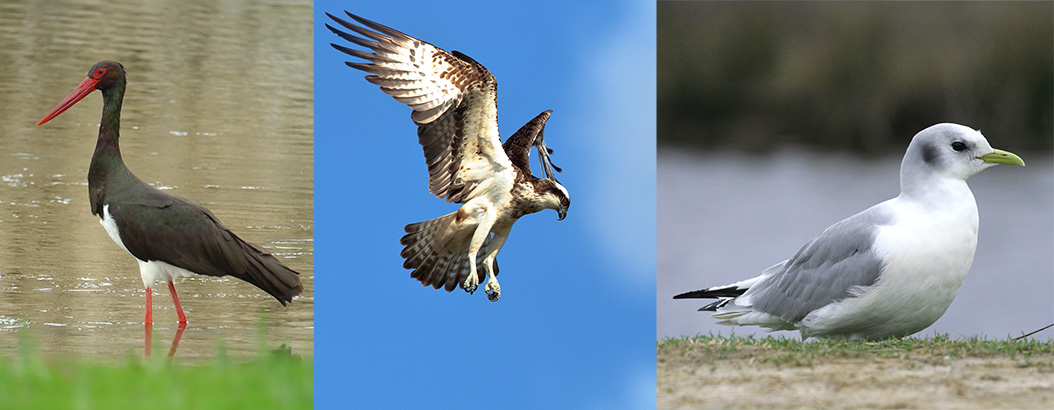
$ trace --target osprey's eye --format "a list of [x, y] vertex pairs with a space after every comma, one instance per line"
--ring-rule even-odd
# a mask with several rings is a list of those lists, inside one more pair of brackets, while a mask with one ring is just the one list
[[565, 206], [569, 205], [569, 199], [565, 198], [564, 197], [561, 201], [561, 203], [564, 207]]
[[966, 144], [960, 141], [956, 141], [951, 144], [951, 146], [955, 151], [960, 152], [966, 149]]

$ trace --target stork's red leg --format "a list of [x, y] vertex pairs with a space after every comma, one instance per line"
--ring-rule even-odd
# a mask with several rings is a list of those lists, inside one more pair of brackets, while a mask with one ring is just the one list
[[152, 317], [152, 291], [150, 287], [147, 287], [145, 291], [146, 291], [145, 296], [146, 296], [145, 307], [145, 316], [144, 323], [149, 324], [153, 324]]
[[178, 318], [178, 323], [187, 324], [187, 319], [179, 301], [174, 285], [174, 282], [170, 280], [168, 283], [169, 290], [175, 306], [177, 310]]
[[149, 357], [151, 352], [152, 327], [152, 323], [148, 322], [144, 324], [145, 334], [144, 341], [145, 339], [145, 346], [144, 353], [145, 351], [145, 356]]
[[172, 343], [169, 353], [168, 357], [173, 357], [178, 347], [179, 342], [183, 333], [187, 326], [186, 322], [177, 324], [177, 330]]

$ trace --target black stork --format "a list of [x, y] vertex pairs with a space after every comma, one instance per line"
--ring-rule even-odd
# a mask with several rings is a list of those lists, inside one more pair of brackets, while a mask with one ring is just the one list
[[166, 280], [181, 324], [187, 321], [174, 287], [174, 279], [199, 274], [211, 276], [231, 275], [257, 286], [285, 305], [304, 290], [299, 273], [285, 266], [274, 257], [257, 246], [243, 240], [225, 226], [206, 208], [180, 197], [158, 189], [142, 181], [127, 168], [122, 159], [119, 146], [120, 113], [126, 86], [126, 71], [120, 63], [113, 61], [100, 61], [93, 66], [85, 79], [63, 100], [36, 125], [42, 125], [60, 114], [98, 88], [102, 93], [104, 104], [97, 142], [88, 173], [89, 197], [92, 214], [99, 216], [106, 231], [115, 242], [137, 259], [146, 293], [145, 323], [152, 324], [152, 285]]

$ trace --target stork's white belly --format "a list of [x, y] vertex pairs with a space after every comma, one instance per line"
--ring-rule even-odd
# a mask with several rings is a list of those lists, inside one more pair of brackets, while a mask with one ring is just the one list
[[[145, 288], [150, 288], [155, 283], [173, 281], [194, 275], [194, 273], [185, 269], [160, 261], [144, 261], [136, 258], [139, 265], [141, 277]], [[109, 212], [109, 204], [103, 206], [103, 216], [100, 222], [111, 239], [123, 249], [131, 254], [121, 239], [118, 227], [113, 217]]]

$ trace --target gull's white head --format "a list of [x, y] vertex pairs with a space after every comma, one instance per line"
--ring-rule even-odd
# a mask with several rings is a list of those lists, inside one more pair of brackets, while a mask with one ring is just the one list
[[965, 181], [969, 177], [985, 169], [998, 164], [1009, 164], [1025, 166], [1023, 160], [1013, 153], [992, 148], [984, 136], [978, 131], [962, 125], [950, 123], [941, 123], [927, 128], [916, 134], [909, 145], [901, 166], [901, 184], [902, 192], [908, 192], [934, 178]]

